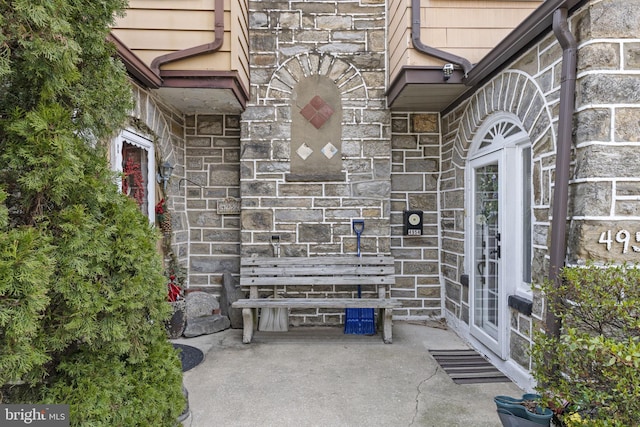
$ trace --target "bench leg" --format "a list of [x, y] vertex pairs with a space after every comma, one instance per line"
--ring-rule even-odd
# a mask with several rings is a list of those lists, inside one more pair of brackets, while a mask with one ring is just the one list
[[383, 342], [387, 344], [392, 344], [392, 315], [393, 309], [389, 308], [385, 308], [381, 309], [382, 327], [382, 334]]
[[247, 344], [251, 342], [255, 328], [254, 309], [250, 308], [242, 308], [243, 324], [243, 343]]

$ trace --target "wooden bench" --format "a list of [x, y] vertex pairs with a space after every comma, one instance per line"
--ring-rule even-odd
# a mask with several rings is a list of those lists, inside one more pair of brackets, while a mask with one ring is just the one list
[[[240, 287], [244, 289], [249, 288], [249, 299], [238, 299], [231, 305], [235, 308], [241, 308], [243, 317], [243, 343], [250, 343], [257, 325], [257, 308], [336, 308], [340, 309], [353, 308], [372, 308], [378, 310], [378, 325], [385, 343], [392, 343], [392, 308], [402, 306], [399, 301], [387, 297], [387, 288], [395, 283], [394, 259], [390, 256], [328, 256], [324, 257], [257, 257], [241, 259]], [[284, 287], [286, 295], [303, 295], [295, 298], [259, 298], [259, 291], [272, 290], [275, 287]], [[373, 294], [378, 298], [367, 298], [365, 286], [373, 290]], [[357, 288], [359, 284], [364, 292], [362, 299], [357, 297]], [[352, 295], [348, 298], [338, 297], [336, 293], [340, 292]]]

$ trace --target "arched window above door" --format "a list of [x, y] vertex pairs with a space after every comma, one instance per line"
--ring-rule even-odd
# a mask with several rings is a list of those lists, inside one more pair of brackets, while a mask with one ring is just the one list
[[478, 130], [471, 148], [471, 158], [481, 155], [500, 149], [510, 145], [520, 144], [529, 140], [529, 136], [524, 130], [517, 117], [509, 113], [494, 113], [486, 119], [483, 124]]

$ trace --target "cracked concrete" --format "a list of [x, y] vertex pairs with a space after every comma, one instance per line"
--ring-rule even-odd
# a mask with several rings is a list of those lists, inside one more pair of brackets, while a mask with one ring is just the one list
[[338, 328], [292, 328], [289, 332], [257, 333], [254, 343], [247, 345], [241, 343], [242, 330], [227, 330], [216, 334], [174, 341], [200, 348], [205, 352], [205, 361], [184, 375], [184, 382], [189, 392], [191, 415], [185, 424], [193, 427], [226, 426], [428, 426], [439, 427], [462, 426], [501, 426], [492, 397], [496, 395], [520, 396], [523, 392], [512, 383], [456, 385], [428, 354], [429, 349], [468, 348], [455, 334], [438, 324], [434, 327], [403, 322], [394, 322], [394, 344], [384, 345], [379, 337], [344, 335]]

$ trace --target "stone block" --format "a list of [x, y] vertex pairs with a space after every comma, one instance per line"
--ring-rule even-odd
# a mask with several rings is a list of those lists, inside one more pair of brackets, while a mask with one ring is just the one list
[[330, 15], [325, 16], [318, 16], [316, 19], [316, 28], [321, 29], [339, 30], [352, 29], [352, 23], [353, 17], [346, 15], [342, 16]]
[[322, 210], [317, 209], [313, 209], [309, 210], [305, 209], [306, 210], [278, 210], [275, 215], [276, 222], [317, 222], [323, 220], [323, 214]]
[[223, 287], [220, 300], [221, 315], [229, 317], [231, 329], [241, 329], [243, 325], [242, 311], [231, 307], [232, 303], [244, 297], [244, 295], [242, 291], [236, 287], [236, 282], [232, 275], [228, 272], [223, 273]]
[[434, 113], [428, 113], [426, 114], [411, 114], [411, 131], [415, 133], [434, 133], [439, 131], [438, 115]]
[[213, 256], [192, 256], [190, 260], [190, 269], [193, 274], [204, 273], [212, 273], [221, 274], [226, 271], [235, 272], [239, 272], [239, 259], [236, 257], [231, 257], [223, 258], [219, 256], [211, 257]]
[[620, 68], [620, 45], [617, 43], [595, 43], [584, 46], [580, 50], [577, 56], [578, 62], [577, 68], [578, 72], [582, 72], [592, 70], [616, 70]]
[[621, 108], [616, 109], [615, 118], [616, 125], [615, 134], [615, 142], [638, 142], [640, 137], [640, 108]]
[[[635, 245], [640, 251], [640, 242], [637, 238], [638, 222], [632, 220], [626, 221], [613, 220], [609, 221], [576, 221], [570, 225], [568, 247], [571, 261], [580, 260], [593, 260], [597, 262], [613, 262], [622, 263], [627, 262], [632, 263], [637, 260], [637, 253], [634, 249]], [[610, 245], [602, 243], [611, 238]], [[628, 235], [628, 240], [625, 247], [625, 241]], [[627, 234], [622, 233], [627, 230]]]
[[219, 314], [191, 319], [187, 319], [187, 324], [183, 334], [186, 337], [194, 337], [202, 335], [216, 333], [228, 329], [231, 325], [229, 318]]
[[222, 135], [223, 131], [224, 115], [197, 115], [197, 135]]
[[270, 210], [244, 210], [241, 220], [243, 230], [273, 230], [273, 212]]
[[391, 142], [392, 146], [394, 150], [399, 149], [417, 149], [418, 145], [418, 139], [416, 135], [394, 135]]
[[612, 183], [608, 182], [584, 182], [572, 185], [571, 190], [570, 197], [572, 201], [571, 206], [573, 209], [568, 216], [610, 216], [612, 199]]
[[576, 160], [576, 167], [575, 178], [634, 177], [640, 176], [640, 147], [632, 146], [592, 145], [579, 150]]
[[185, 307], [188, 320], [199, 317], [212, 315], [215, 311], [220, 309], [219, 302], [215, 296], [205, 292], [188, 292], [185, 298]]
[[352, 184], [352, 196], [356, 198], [388, 198], [391, 190], [391, 183], [387, 180], [374, 180], [368, 181], [359, 182]]
[[624, 51], [623, 53], [624, 57], [624, 68], [627, 69], [637, 70], [640, 69], [640, 43], [625, 43], [623, 47]]
[[391, 178], [391, 191], [424, 191], [424, 180], [422, 175], [412, 174], [403, 175], [399, 174], [394, 174]]
[[299, 234], [298, 239], [300, 243], [309, 242], [331, 242], [331, 225], [327, 224], [301, 224], [299, 227]]
[[604, 74], [591, 74], [585, 76], [579, 80], [577, 86], [576, 107], [592, 104], [612, 104], [616, 103], [627, 104], [636, 104], [640, 103], [640, 76], [634, 75]]
[[576, 35], [579, 40], [585, 40], [591, 38], [635, 38], [640, 32], [640, 2], [637, 0], [608, 0], [606, 1], [590, 3], [589, 7], [580, 17], [577, 24]]
[[189, 147], [211, 147], [211, 143], [212, 143], [211, 137], [193, 136], [186, 138], [186, 146]]
[[218, 164], [210, 166], [209, 179], [209, 186], [235, 186], [239, 185], [240, 181], [240, 176], [239, 169], [237, 165], [229, 164]]

